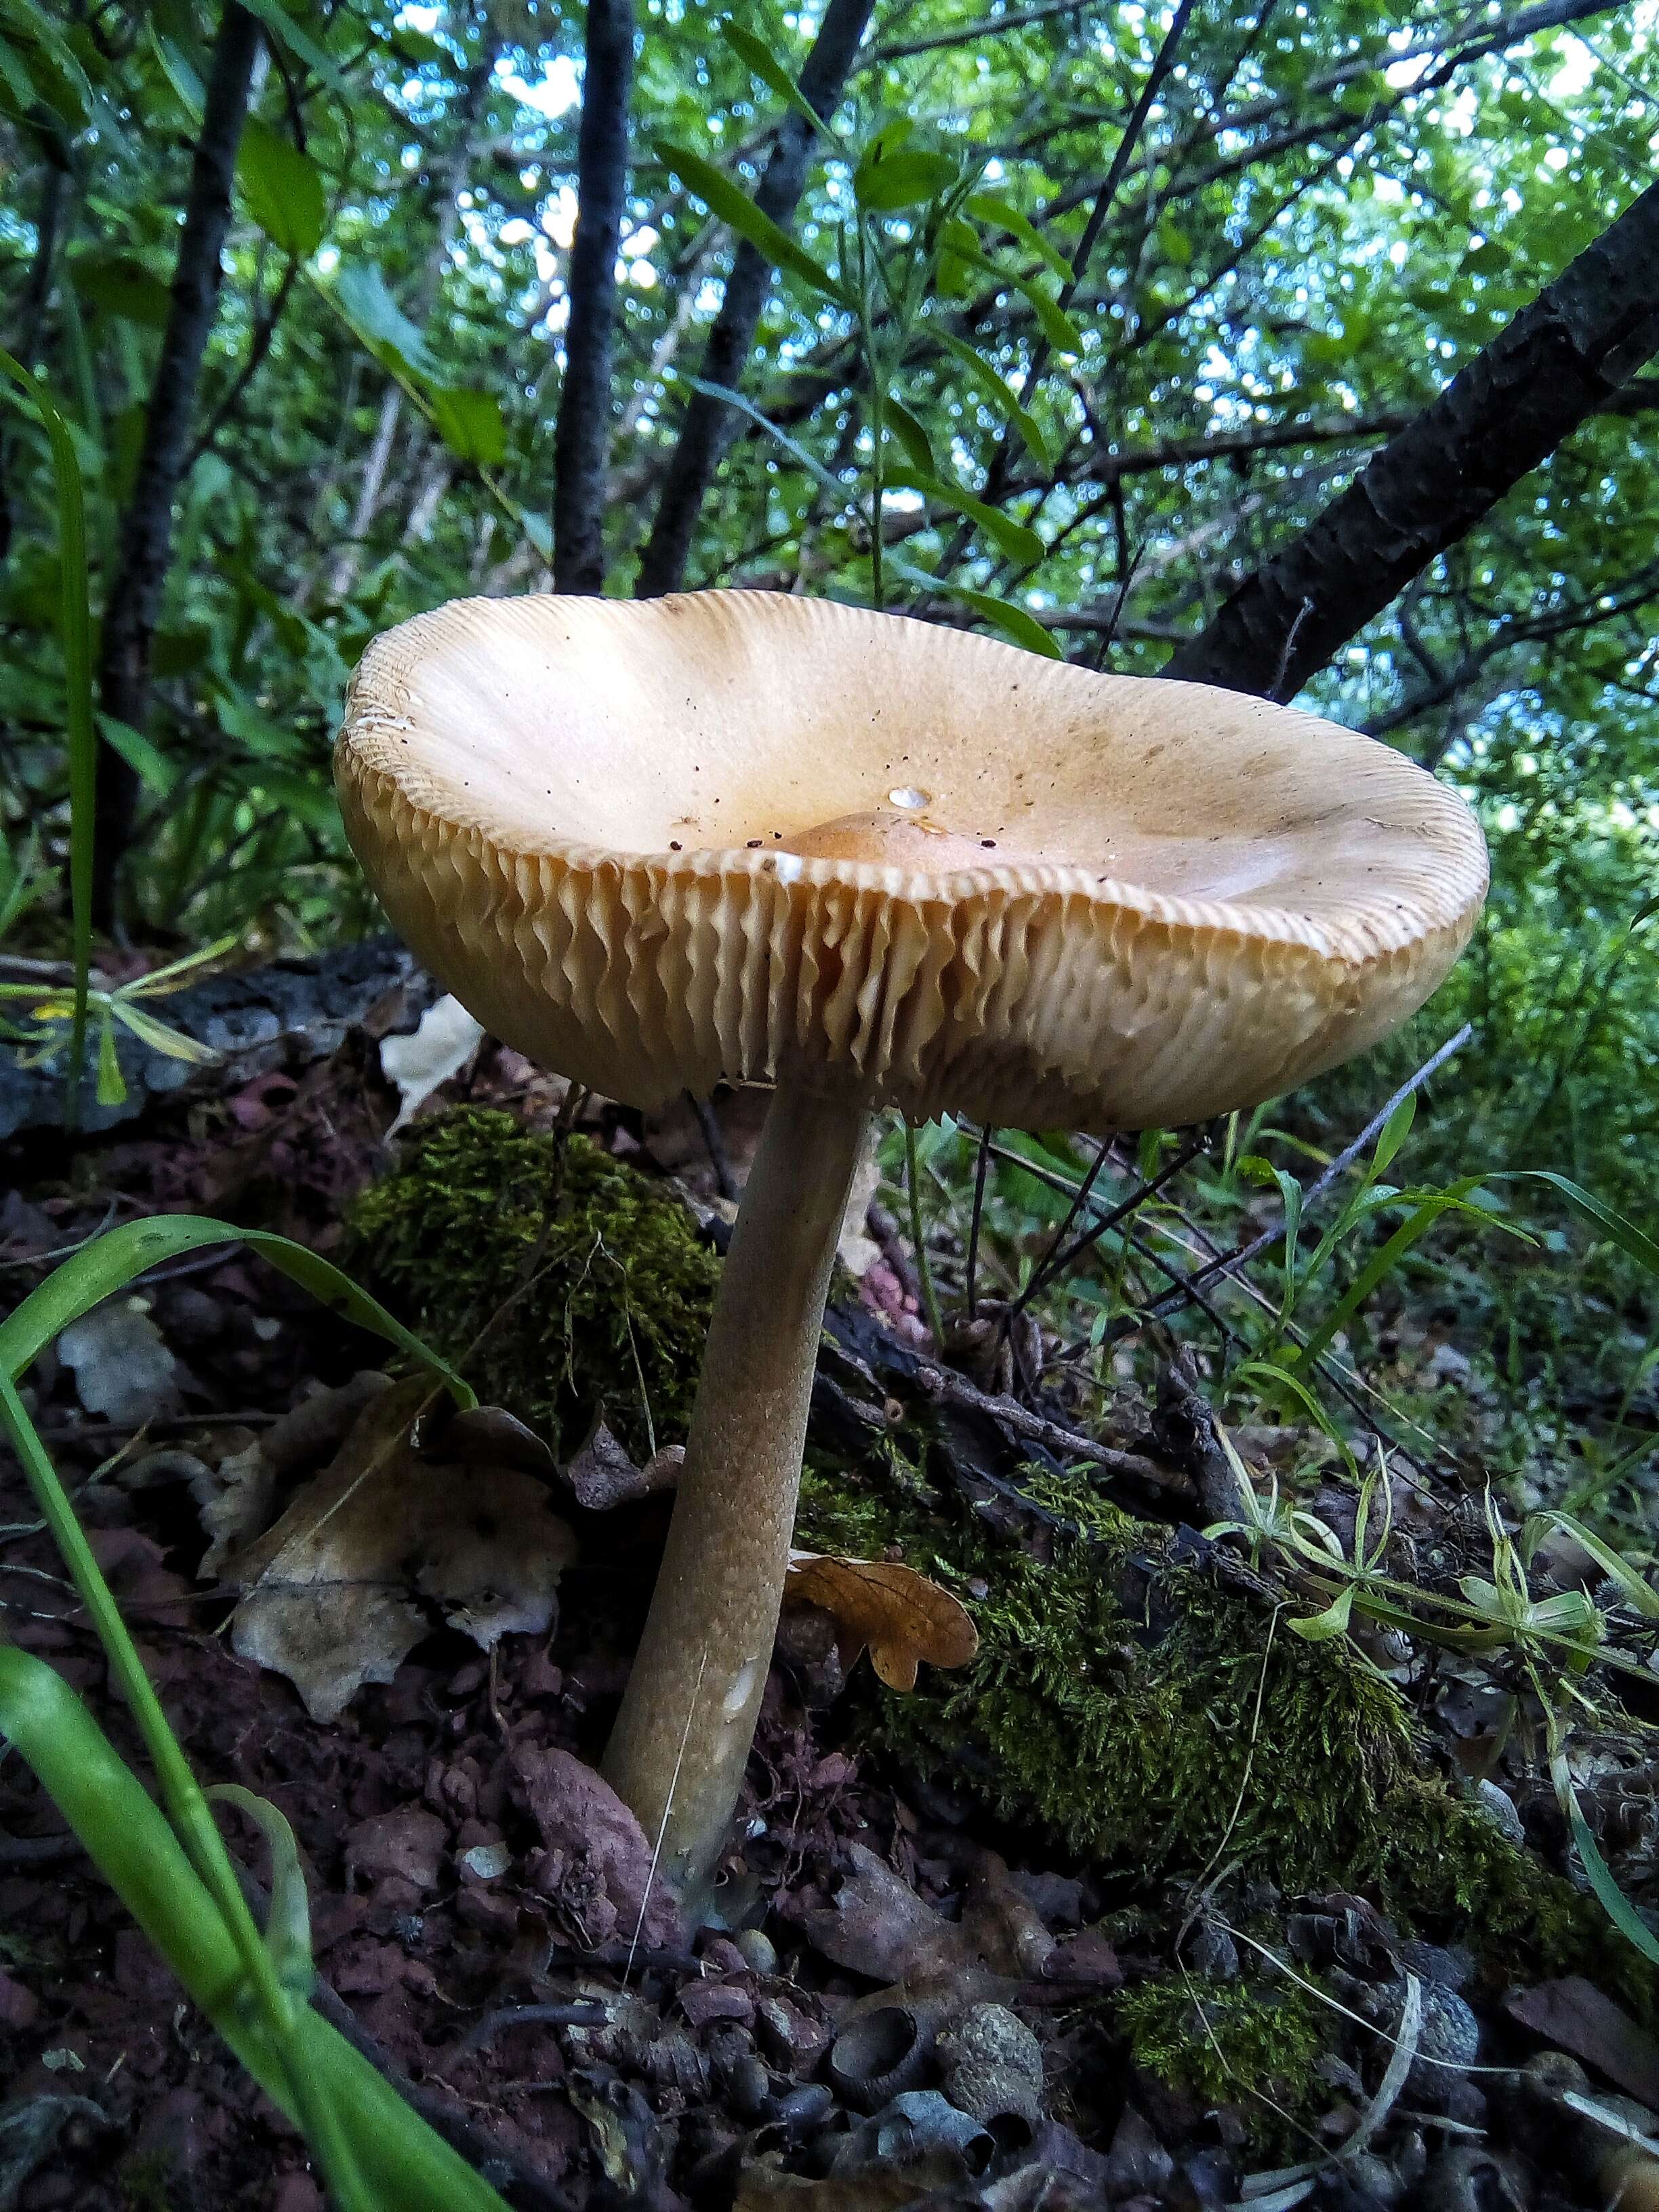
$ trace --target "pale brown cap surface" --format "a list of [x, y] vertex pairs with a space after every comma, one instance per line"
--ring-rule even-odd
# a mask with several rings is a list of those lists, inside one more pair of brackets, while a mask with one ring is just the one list
[[335, 763], [348, 833], [393, 922], [443, 982], [495, 1035], [547, 1066], [633, 1105], [781, 1077], [926, 1118], [948, 1111], [1010, 1126], [1107, 1130], [1181, 1125], [1275, 1095], [1385, 1036], [1430, 995], [1470, 937], [1488, 879], [1483, 838], [1462, 799], [1384, 745], [1297, 712], [1205, 686], [1096, 674], [959, 631], [820, 601], [735, 591], [630, 603], [563, 597], [453, 602], [374, 640], [354, 678]]

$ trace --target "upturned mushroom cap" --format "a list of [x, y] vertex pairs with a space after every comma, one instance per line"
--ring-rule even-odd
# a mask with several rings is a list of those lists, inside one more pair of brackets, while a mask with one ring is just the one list
[[453, 602], [374, 640], [355, 677], [335, 757], [349, 834], [394, 924], [453, 993], [496, 1036], [542, 1063], [639, 1108], [718, 1083], [781, 1081], [926, 1118], [949, 1110], [1004, 1125], [1109, 1130], [1182, 1125], [1273, 1096], [1382, 1038], [1432, 992], [1470, 937], [1488, 878], [1482, 836], [1462, 799], [1386, 746], [1301, 713], [1204, 686], [1097, 674], [951, 629], [820, 601], [735, 591], [627, 603], [563, 597]]

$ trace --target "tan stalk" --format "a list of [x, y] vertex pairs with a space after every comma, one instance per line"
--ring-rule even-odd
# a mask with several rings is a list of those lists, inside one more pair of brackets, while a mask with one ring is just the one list
[[769, 1664], [787, 1565], [811, 1387], [830, 1271], [868, 1117], [863, 1108], [782, 1087], [775, 1097], [748, 1182], [714, 1308], [671, 1529], [650, 1613], [604, 1764], [605, 1777], [661, 1845], [659, 1878], [676, 1895], [692, 1896], [702, 1887], [727, 1837]]

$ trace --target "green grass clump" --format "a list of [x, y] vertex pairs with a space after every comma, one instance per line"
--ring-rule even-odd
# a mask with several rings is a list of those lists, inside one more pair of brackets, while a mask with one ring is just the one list
[[462, 1362], [483, 1399], [501, 1404], [539, 1431], [562, 1455], [574, 1450], [597, 1413], [637, 1455], [684, 1439], [720, 1264], [673, 1192], [617, 1163], [579, 1135], [566, 1140], [562, 1173], [556, 1139], [526, 1131], [505, 1112], [462, 1108], [423, 1124], [408, 1146], [400, 1170], [363, 1192], [349, 1214], [350, 1266], [432, 1346]]

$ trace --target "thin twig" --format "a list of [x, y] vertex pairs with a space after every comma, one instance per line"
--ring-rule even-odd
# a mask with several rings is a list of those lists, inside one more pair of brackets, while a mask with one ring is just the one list
[[975, 1171], [973, 1206], [967, 1255], [965, 1293], [968, 1317], [970, 1322], [976, 1316], [977, 1305], [976, 1289], [977, 1266], [988, 1169], [994, 1132], [991, 1125], [987, 1125], [981, 1130]]
[[[1441, 1046], [1398, 1090], [1309, 1187], [1303, 1195], [1303, 1218], [1381, 1133], [1395, 1111], [1473, 1038], [1473, 1026], [1466, 1024]], [[1150, 1305], [1112, 1325], [1103, 1341], [1109, 1346], [1136, 1332], [1151, 1321], [1163, 1319], [1190, 1301], [1191, 1290], [1221, 1274], [1236, 1274], [1282, 1240], [1288, 1223], [1282, 1212], [1276, 1220], [1244, 1246], [1209, 1261], [1177, 1289], [1164, 1295]]]
[[1142, 1182], [1123, 1200], [1097, 1218], [1070, 1246], [1040, 1267], [1011, 1311], [1011, 1318], [1047, 1285], [1065, 1273], [1074, 1261], [1104, 1234], [1155, 1196], [1208, 1146], [1209, 1138], [1206, 1133], [1193, 1137], [1157, 1175]]
[[1142, 1455], [1110, 1447], [1024, 1407], [1012, 1398], [986, 1393], [954, 1371], [922, 1364], [915, 1370], [914, 1386], [925, 1398], [985, 1414], [1020, 1437], [1043, 1445], [1057, 1457], [1085, 1462], [1115, 1474], [1164, 1492], [1188, 1495], [1191, 1486], [1185, 1478]]
[[945, 1340], [944, 1323], [924, 1236], [920, 1197], [920, 1165], [915, 1127], [907, 1121], [905, 1127], [907, 1187], [913, 1246], [924, 1315], [936, 1346], [943, 1349]]

